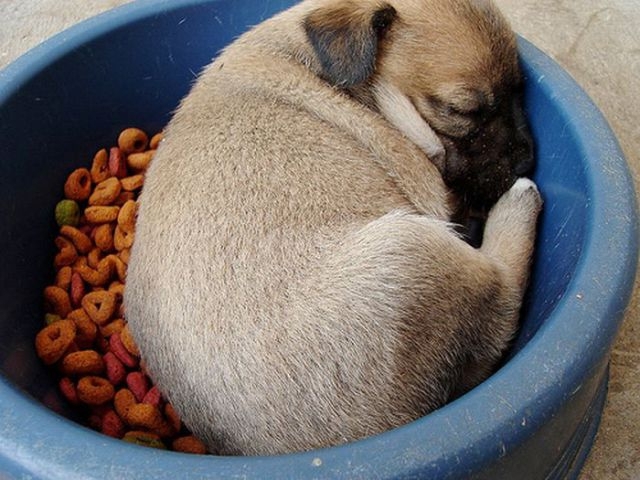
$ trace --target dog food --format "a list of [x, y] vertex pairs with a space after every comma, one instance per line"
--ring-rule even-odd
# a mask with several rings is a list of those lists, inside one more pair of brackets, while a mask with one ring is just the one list
[[64, 185], [64, 198], [55, 207], [55, 218], [60, 230], [54, 241], [57, 248], [53, 261], [56, 272], [54, 283], [44, 288], [45, 316], [44, 326], [36, 335], [35, 346], [38, 356], [59, 377], [58, 386], [63, 397], [82, 413], [86, 425], [112, 437], [143, 446], [200, 454], [207, 453], [205, 446], [186, 429], [173, 409], [147, 375], [137, 347], [127, 326], [122, 302], [129, 252], [135, 237], [136, 199], [144, 180], [144, 174], [162, 137], [159, 133], [150, 139], [143, 130], [128, 127], [119, 134], [117, 146], [97, 151], [89, 168], [79, 168], [70, 173]]

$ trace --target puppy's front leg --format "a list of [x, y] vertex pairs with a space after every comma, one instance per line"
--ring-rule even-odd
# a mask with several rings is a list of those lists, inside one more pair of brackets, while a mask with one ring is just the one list
[[[507, 296], [512, 299], [504, 306], [514, 309], [512, 315], [496, 322], [498, 326], [502, 320], [507, 331], [515, 331], [515, 325], [507, 325], [512, 322], [517, 322], [519, 308], [528, 282], [530, 266], [535, 240], [537, 218], [542, 206], [542, 200], [534, 182], [525, 178], [520, 178], [499, 200], [489, 213], [484, 232], [484, 238], [480, 251], [499, 269]], [[454, 397], [463, 393], [472, 388], [486, 378], [492, 371], [503, 347], [504, 338], [495, 334], [501, 330], [487, 325], [485, 329], [480, 329], [480, 334], [482, 348], [474, 352], [464, 369], [462, 378]]]
[[520, 296], [524, 294], [528, 279], [530, 264], [534, 246], [537, 218], [542, 206], [542, 199], [534, 182], [525, 178], [520, 178], [514, 184], [499, 200], [489, 213], [484, 232], [484, 238], [481, 248], [482, 252], [505, 267], [504, 272], [509, 283], [516, 287]]

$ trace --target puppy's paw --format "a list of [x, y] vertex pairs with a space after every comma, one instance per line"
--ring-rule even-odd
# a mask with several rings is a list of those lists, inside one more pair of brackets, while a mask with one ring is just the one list
[[514, 184], [498, 201], [490, 211], [485, 227], [484, 238], [481, 249], [489, 256], [497, 260], [506, 268], [505, 272], [517, 287], [519, 292], [523, 292], [528, 276], [528, 267], [532, 254], [535, 240], [537, 219], [542, 207], [542, 199], [535, 182], [525, 178], [520, 178]]
[[511, 209], [515, 209], [524, 213], [528, 212], [537, 216], [542, 207], [543, 201], [536, 184], [532, 180], [522, 177], [517, 179], [510, 189], [500, 198], [496, 207], [501, 203], [503, 208], [507, 203]]
[[528, 237], [534, 235], [535, 224], [542, 207], [542, 198], [535, 183], [531, 180], [526, 178], [519, 178], [506, 193], [504, 193], [490, 211], [485, 228], [485, 236], [505, 234], [514, 238], [518, 236]]

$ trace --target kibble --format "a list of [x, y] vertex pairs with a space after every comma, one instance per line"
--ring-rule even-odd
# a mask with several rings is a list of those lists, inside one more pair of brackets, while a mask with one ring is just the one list
[[122, 131], [115, 146], [98, 150], [88, 168], [80, 167], [70, 173], [63, 186], [64, 198], [55, 206], [55, 219], [60, 229], [54, 241], [57, 250], [54, 257], [55, 279], [43, 292], [45, 311], [43, 327], [35, 337], [36, 353], [58, 376], [58, 387], [62, 396], [84, 416], [84, 424], [109, 436], [140, 445], [189, 453], [207, 453], [206, 446], [185, 428], [175, 410], [146, 374], [139, 350], [128, 327], [122, 302], [130, 251], [135, 239], [135, 224], [137, 212], [137, 197], [143, 187], [145, 173], [162, 139], [161, 132], [149, 138], [141, 129], [131, 128]]

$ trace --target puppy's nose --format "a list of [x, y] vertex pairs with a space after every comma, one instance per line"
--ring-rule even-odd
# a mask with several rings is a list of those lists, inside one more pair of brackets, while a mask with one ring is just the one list
[[520, 156], [517, 162], [514, 167], [513, 172], [516, 176], [521, 177], [531, 174], [533, 170], [535, 165], [535, 161], [533, 152], [530, 148], [525, 155]]
[[519, 177], [526, 176], [532, 173], [535, 166], [535, 159], [534, 155], [533, 140], [527, 128], [525, 127], [519, 129], [516, 137], [515, 146], [513, 150], [514, 158], [513, 173]]

